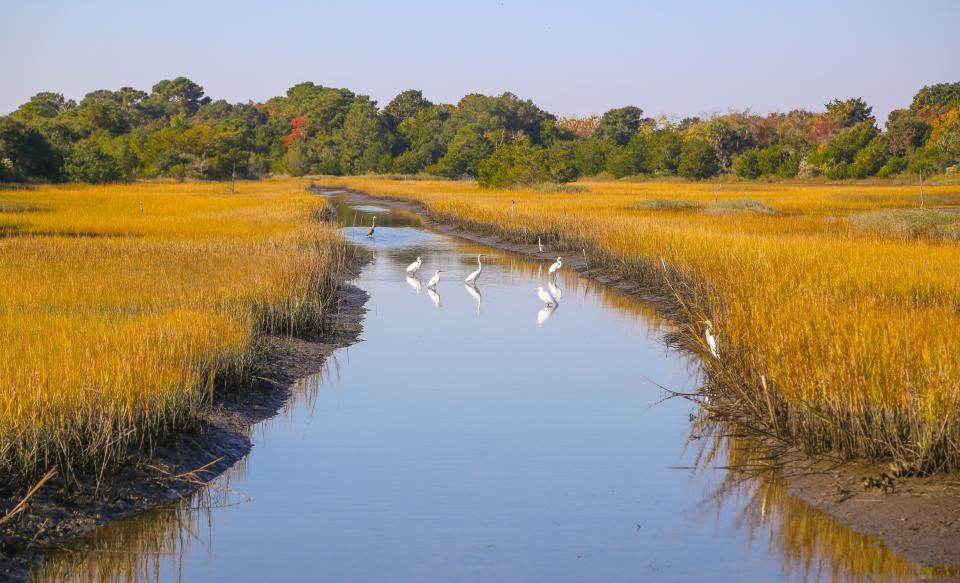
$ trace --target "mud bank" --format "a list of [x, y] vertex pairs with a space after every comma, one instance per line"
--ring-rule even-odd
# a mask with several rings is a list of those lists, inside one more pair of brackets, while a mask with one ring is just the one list
[[[0, 528], [0, 581], [25, 581], [29, 568], [43, 559], [43, 555], [103, 524], [188, 496], [225, 471], [251, 451], [250, 430], [254, 425], [277, 414], [290, 395], [292, 386], [297, 380], [320, 371], [327, 356], [337, 349], [358, 342], [368, 294], [354, 286], [342, 282], [338, 293], [338, 308], [327, 315], [326, 333], [314, 338], [270, 337], [266, 342], [257, 366], [254, 385], [232, 394], [222, 390], [202, 419], [198, 430], [174, 436], [156, 448], [149, 457], [134, 453], [130, 462], [111, 472], [98, 486], [92, 477], [76, 494], [64, 495], [55, 479], [44, 485], [30, 500], [26, 509]], [[6, 514], [19, 500], [0, 497], [0, 516]], [[345, 280], [355, 275], [360, 265], [354, 265], [345, 276]]]
[[[886, 466], [854, 462], [838, 463], [834, 461], [811, 458], [790, 450], [783, 458], [777, 472], [791, 494], [817, 509], [827, 513], [860, 534], [877, 538], [894, 553], [914, 563], [931, 566], [960, 566], [960, 476], [901, 477], [893, 479], [892, 489], [864, 488], [864, 478], [878, 478], [886, 472]], [[375, 196], [346, 187], [312, 186], [316, 193], [347, 192], [358, 202], [392, 206], [416, 213], [435, 230], [456, 237], [511, 252], [551, 259], [557, 254], [548, 250], [541, 254], [535, 245], [524, 245], [502, 240], [497, 237], [467, 231], [435, 220], [429, 210], [421, 205], [385, 196]], [[649, 302], [660, 308], [669, 309], [668, 303], [629, 278], [611, 269], [591, 267], [587, 256], [564, 255], [564, 265], [589, 278]], [[954, 578], [944, 578], [937, 581], [960, 581]]]

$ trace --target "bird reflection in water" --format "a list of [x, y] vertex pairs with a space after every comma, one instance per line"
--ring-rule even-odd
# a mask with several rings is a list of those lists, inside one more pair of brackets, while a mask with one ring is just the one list
[[538, 326], [542, 326], [551, 316], [556, 310], [558, 306], [555, 304], [553, 305], [549, 305], [543, 308], [537, 313], [537, 317], [536, 321]]
[[441, 298], [439, 293], [432, 287], [428, 287], [427, 290], [428, 295], [431, 300], [437, 308], [441, 308]]
[[468, 293], [476, 300], [477, 304], [477, 314], [479, 315], [481, 310], [482, 296], [479, 288], [474, 285], [467, 284], [465, 287]]
[[406, 276], [405, 280], [410, 287], [413, 288], [418, 295], [422, 292], [422, 285], [419, 279], [411, 276]]
[[548, 279], [547, 284], [551, 295], [558, 301], [562, 299], [562, 289], [556, 284], [552, 281]]

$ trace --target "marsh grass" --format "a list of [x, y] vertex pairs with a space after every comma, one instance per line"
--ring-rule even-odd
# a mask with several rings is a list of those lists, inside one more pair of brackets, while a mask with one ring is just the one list
[[[150, 449], [171, 433], [194, 426], [216, 390], [250, 377], [260, 341], [267, 335], [319, 330], [334, 299], [345, 246], [333, 226], [317, 221], [326, 217], [322, 198], [309, 195], [301, 182], [242, 183], [236, 195], [225, 194], [218, 184], [144, 184], [121, 186], [49, 186], [16, 193], [19, 201], [48, 208], [50, 212], [31, 214], [0, 212], [0, 233], [14, 225], [0, 241], [0, 474], [4, 487], [24, 486], [53, 467], [66, 484], [75, 483], [84, 472], [102, 475], [112, 465], [124, 459], [130, 447]], [[0, 191], [0, 203], [9, 196]]]
[[881, 209], [852, 215], [848, 218], [856, 231], [885, 237], [908, 238], [928, 238], [933, 240], [960, 241], [960, 213], [931, 209]]
[[[853, 237], [848, 215], [877, 209], [868, 200], [837, 197], [853, 194], [883, 195], [886, 204], [908, 209], [917, 203], [912, 186], [814, 185], [736, 183], [717, 191], [713, 184], [590, 182], [590, 196], [489, 190], [451, 182], [406, 184], [359, 177], [338, 182], [377, 195], [414, 201], [424, 205], [437, 221], [531, 246], [540, 236], [551, 251], [586, 253], [591, 267], [614, 271], [651, 297], [664, 298], [665, 314], [677, 324], [683, 345], [702, 354], [712, 401], [753, 431], [810, 452], [845, 458], [893, 459], [931, 472], [960, 470], [960, 311], [959, 247], [918, 239], [901, 240], [871, 235]], [[750, 198], [776, 211], [715, 215], [707, 212], [675, 213], [637, 209], [637, 201], [653, 197], [711, 205], [715, 198], [736, 208], [744, 205], [736, 199]], [[712, 359], [704, 342], [702, 321], [710, 318], [719, 337], [721, 359]], [[930, 186], [927, 194], [944, 197], [960, 191], [958, 186]], [[516, 200], [516, 216], [511, 215], [511, 198]]]

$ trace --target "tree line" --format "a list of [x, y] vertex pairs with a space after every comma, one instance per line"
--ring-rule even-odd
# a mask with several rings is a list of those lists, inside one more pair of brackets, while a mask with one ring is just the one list
[[271, 173], [306, 174], [422, 173], [444, 177], [477, 179], [484, 186], [504, 187], [550, 182], [568, 182], [584, 176], [675, 176], [704, 180], [725, 173], [747, 178], [804, 178], [822, 175], [834, 179], [955, 171], [960, 163], [960, 82], [922, 87], [907, 108], [891, 112], [883, 130], [862, 98], [834, 99], [817, 112], [801, 109], [761, 116], [747, 111], [677, 120], [645, 117], [641, 107], [620, 107], [599, 115], [574, 118], [557, 117], [508, 92], [496, 97], [470, 93], [455, 104], [432, 103], [418, 90], [403, 91], [381, 109], [374, 100], [346, 89], [302, 83], [263, 103], [232, 103], [207, 97], [202, 86], [184, 77], [157, 82], [149, 93], [128, 87], [93, 91], [78, 102], [52, 92], [39, 93], [0, 121], [0, 181], [48, 180], [53, 181], [108, 182], [160, 177], [191, 179], [257, 178]]

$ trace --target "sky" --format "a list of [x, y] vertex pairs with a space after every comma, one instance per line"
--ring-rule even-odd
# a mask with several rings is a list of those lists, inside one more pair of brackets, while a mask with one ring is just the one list
[[77, 100], [90, 90], [131, 86], [148, 91], [157, 80], [185, 75], [204, 87], [208, 96], [233, 102], [265, 100], [302, 81], [347, 88], [375, 99], [382, 106], [403, 89], [420, 88], [431, 101], [454, 103], [467, 93], [499, 94], [507, 90], [557, 115], [582, 115], [635, 104], [649, 115], [705, 115], [749, 108], [758, 113], [801, 107], [819, 111], [832, 98], [864, 97], [882, 123], [891, 109], [907, 106], [918, 88], [932, 83], [960, 81], [960, 0], [871, 1], [639, 1], [593, 0], [584, 2], [503, 0], [464, 2], [420, 0], [271, 1], [0, 0], [0, 114], [8, 113], [40, 91], [55, 91]]

